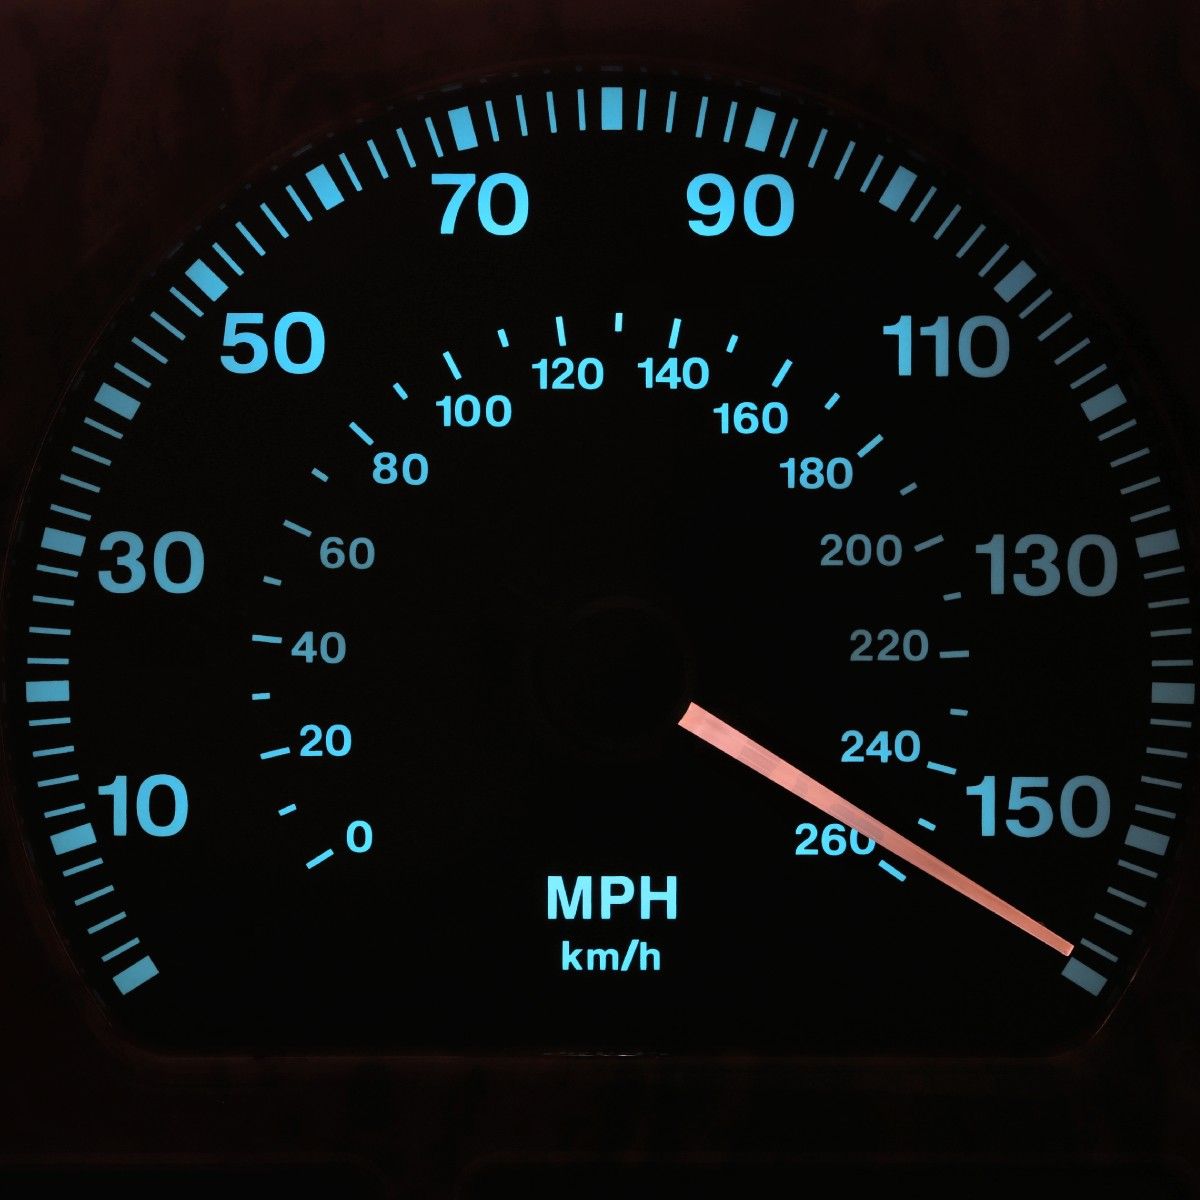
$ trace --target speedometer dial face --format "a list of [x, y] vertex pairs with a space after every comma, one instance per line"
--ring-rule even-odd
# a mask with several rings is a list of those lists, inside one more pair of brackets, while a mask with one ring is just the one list
[[576, 70], [500, 78], [415, 99], [287, 158], [232, 199], [135, 291], [75, 380], [32, 474], [7, 573], [7, 761], [30, 855], [74, 960], [118, 1026], [140, 1042], [185, 1050], [1039, 1051], [1079, 1041], [1110, 1011], [1141, 956], [1186, 823], [1194, 693], [1189, 518], [1173, 488], [1174, 449], [1103, 335], [1040, 255], [925, 160], [809, 101], [685, 74]]

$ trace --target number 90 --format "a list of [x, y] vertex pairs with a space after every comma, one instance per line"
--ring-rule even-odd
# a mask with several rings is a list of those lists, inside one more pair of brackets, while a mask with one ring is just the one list
[[[790, 229], [794, 215], [794, 199], [791, 185], [780, 175], [764, 174], [755, 177], [747, 184], [742, 197], [742, 215], [748, 230], [757, 236], [776, 237]], [[736, 206], [735, 187], [727, 177], [707, 172], [693, 178], [687, 186], [687, 200], [690, 207], [699, 217], [689, 220], [689, 226], [693, 232], [705, 237], [717, 236], [728, 231], [734, 221]], [[774, 220], [764, 220], [760, 206], [769, 208], [773, 206], [779, 210]], [[763, 203], [764, 193], [775, 198]], [[711, 222], [702, 218], [714, 218]]]

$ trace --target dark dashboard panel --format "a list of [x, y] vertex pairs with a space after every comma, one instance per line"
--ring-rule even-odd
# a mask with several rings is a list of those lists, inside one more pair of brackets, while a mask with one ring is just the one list
[[[1150, 393], [1164, 398], [1160, 417], [1179, 446], [1193, 446], [1194, 410], [1187, 400], [1185, 333], [1197, 314], [1182, 275], [1197, 170], [1186, 151], [1196, 118], [1185, 82], [1195, 68], [1195, 17], [1167, 5], [966, 12], [954, 6], [848, 5], [833, 13], [766, 5], [637, 6], [519, 5], [499, 16], [449, 4], [347, 15], [339, 6], [169, 7], [84, 5], [13, 9], [3, 17], [13, 155], [5, 170], [16, 237], [5, 304], [3, 459], [11, 510], [43, 425], [94, 336], [138, 280], [266, 159], [302, 145], [419, 83], [543, 60], [685, 61], [798, 88], [871, 120], [966, 178], [1085, 295]], [[832, 1187], [836, 1173], [935, 1195], [1002, 1166], [1033, 1196], [1062, 1186], [1063, 1173], [1095, 1193], [1190, 1194], [1195, 1050], [1194, 846], [1176, 860], [1174, 893], [1149, 955], [1108, 1025], [1078, 1048], [1051, 1057], [811, 1059], [571, 1056], [513, 1058], [163, 1057], [128, 1047], [78, 986], [14, 835], [0, 918], [15, 969], [6, 1001], [7, 1062], [0, 1155], [24, 1187], [42, 1162], [89, 1180], [100, 1159], [168, 1172], [222, 1161], [227, 1192], [270, 1164], [349, 1163], [350, 1178], [413, 1195], [500, 1195], [601, 1186], [720, 1195], [793, 1186]], [[630, 1154], [652, 1166], [628, 1176]]]

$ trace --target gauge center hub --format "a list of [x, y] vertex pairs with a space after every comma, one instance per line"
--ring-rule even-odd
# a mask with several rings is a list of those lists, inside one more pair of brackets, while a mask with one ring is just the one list
[[587, 603], [574, 611], [549, 634], [542, 647], [538, 671], [541, 696], [551, 722], [575, 743], [594, 748], [637, 748], [674, 726], [689, 702], [695, 673], [693, 656], [687, 638], [677, 622], [649, 602], [630, 597], [609, 597]]

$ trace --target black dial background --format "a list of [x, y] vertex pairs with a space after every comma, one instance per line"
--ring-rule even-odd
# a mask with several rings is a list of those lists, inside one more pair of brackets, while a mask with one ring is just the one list
[[[1176, 394], [1174, 437], [1184, 446], [1194, 300], [1184, 254], [1197, 186], [1187, 80], [1195, 71], [1195, 14], [1167, 0], [1133, 6], [913, 6], [690, 3], [514, 4], [483, 21], [476, 6], [414, 2], [373, 12], [335, 2], [280, 7], [181, 3], [165, 7], [94, 3], [12, 10], [4, 18], [11, 148], [0, 165], [22, 234], [11, 243], [11, 285], [3, 291], [5, 404], [0, 451], [9, 514], [40, 428], [93, 334], [136, 276], [280, 145], [301, 145], [336, 112], [359, 110], [442, 67], [449, 73], [521, 57], [657, 52], [800, 81], [891, 123], [1021, 214], [1041, 247], [1052, 247], [1162, 395]], [[88, 998], [48, 923], [14, 831], [0, 899], [10, 973], [3, 994], [2, 1152], [68, 1174], [117, 1170], [124, 1195], [136, 1188], [148, 1156], [179, 1183], [213, 1164], [289, 1160], [354, 1162], [366, 1171], [340, 1183], [373, 1194], [497, 1196], [508, 1178], [524, 1194], [614, 1186], [724, 1194], [736, 1187], [843, 1188], [864, 1180], [938, 1196], [949, 1189], [1051, 1195], [1082, 1186], [1097, 1194], [1193, 1194], [1186, 1171], [1195, 1154], [1196, 970], [1192, 873], [1176, 874], [1184, 886], [1135, 983], [1107, 1026], [1078, 1051], [1050, 1058], [755, 1063], [739, 1058], [698, 1062], [596, 1057], [500, 1062], [482, 1060], [146, 1059], [112, 1036], [107, 1016]]]
[[[1101, 906], [1136, 793], [1150, 684], [1144, 590], [1107, 446], [1098, 444], [1036, 334], [1054, 315], [1023, 325], [954, 253], [970, 224], [944, 241], [856, 187], [875, 150], [869, 134], [804, 110], [800, 141], [827, 123], [830, 161], [854, 135], [860, 165], [839, 182], [790, 162], [798, 218], [783, 238], [692, 234], [682, 191], [702, 170], [724, 173], [738, 190], [780, 160], [685, 133], [706, 94], [715, 128], [735, 96], [718, 83], [673, 79], [680, 133], [661, 135], [666, 86], [652, 75], [627, 80], [649, 88], [647, 133], [581, 134], [573, 126], [574, 89], [614, 78], [569, 72], [454, 94], [452, 102], [494, 100], [509, 136], [406, 172], [389, 137], [396, 120], [415, 131], [441, 104], [389, 116], [375, 131], [399, 176], [352, 199], [277, 243], [215, 310], [318, 313], [329, 348], [313, 375], [235, 377], [220, 367], [222, 320], [207, 320], [173, 354], [94, 506], [95, 530], [194, 531], [206, 544], [206, 578], [191, 597], [101, 594], [88, 558], [76, 612], [75, 746], [94, 784], [166, 770], [186, 780], [191, 811], [181, 837], [115, 841], [106, 857], [162, 976], [117, 1009], [133, 1034], [178, 1048], [753, 1049], [772, 1051], [1037, 1050], [1075, 1040], [1099, 1022], [1118, 985], [1099, 1003], [1061, 978], [1059, 956], [913, 872], [902, 890], [869, 859], [796, 858], [792, 827], [817, 815], [673, 726], [694, 699], [907, 833], [926, 815], [940, 826], [929, 848], [1074, 941]], [[976, 545], [997, 533], [1113, 537], [1123, 569], [1106, 597], [990, 598]], [[985, 775], [1019, 775], [1104, 778], [1115, 810], [1101, 837], [979, 838], [977, 805], [962, 790]], [[932, 378], [920, 339], [912, 378], [895, 378], [895, 343], [879, 332], [904, 312], [921, 322], [1003, 313], [1013, 334], [1012, 362], [998, 379]], [[678, 877], [678, 920], [545, 921], [547, 875]], [[510, 239], [484, 234], [466, 203], [453, 237], [436, 232], [448, 196], [428, 172], [513, 170], [530, 188], [530, 223]], [[720, 436], [712, 407], [767, 397], [783, 354], [796, 358], [786, 437]], [[645, 391], [634, 363], [664, 348], [673, 315], [684, 319], [681, 350], [711, 359], [714, 381], [701, 393]], [[551, 315], [562, 313], [574, 352], [607, 362], [602, 390], [537, 393], [529, 363], [557, 352]], [[385, 445], [430, 456], [427, 487], [380, 489], [345, 426], [354, 418]], [[842, 766], [842, 730], [918, 729], [926, 750], [911, 767]], [[901, 535], [909, 554], [899, 568], [819, 568], [825, 532]], [[925, 664], [849, 664], [852, 629], [926, 628], [933, 651]], [[560, 944], [623, 948], [640, 937], [664, 956], [660, 973], [564, 973]], [[442, 431], [432, 400], [466, 388], [513, 397], [510, 428]], [[349, 725], [356, 743], [349, 758], [262, 764], [257, 756], [313, 723]], [[859, 479], [845, 493], [785, 491], [780, 457], [854, 457]], [[380, 560], [368, 573], [322, 571], [315, 542], [329, 534], [373, 537]], [[343, 631], [351, 647], [345, 665], [305, 665], [285, 653], [304, 629]], [[302, 863], [362, 817], [375, 828], [372, 852], [307, 872]], [[267, 198], [282, 207], [265, 179], [197, 241], [198, 252]], [[561, 132], [547, 137], [537, 107], [547, 86], [557, 90]], [[322, 162], [363, 148], [363, 128], [314, 152]], [[525, 92], [534, 136], [515, 138], [512, 95]], [[643, 613], [633, 635], [587, 612]], [[679, 645], [681, 658], [664, 678], [645, 660]], [[449, 346], [468, 373], [453, 389], [440, 357]], [[11, 596], [35, 583], [18, 546]], [[284, 515], [316, 529], [311, 543], [281, 531]], [[248, 644], [252, 630], [283, 633], [278, 651]], [[947, 545], [920, 558], [910, 547], [940, 531]], [[922, 769], [925, 758], [957, 764], [954, 781]], [[967, 645], [971, 662], [938, 662], [937, 650]], [[853, 453], [878, 431], [886, 442], [862, 461]], [[962, 194], [941, 180], [939, 214]], [[334, 476], [324, 488], [309, 477], [318, 459]], [[249, 706], [249, 693], [270, 686], [271, 706]], [[263, 596], [264, 570], [286, 580]]]

